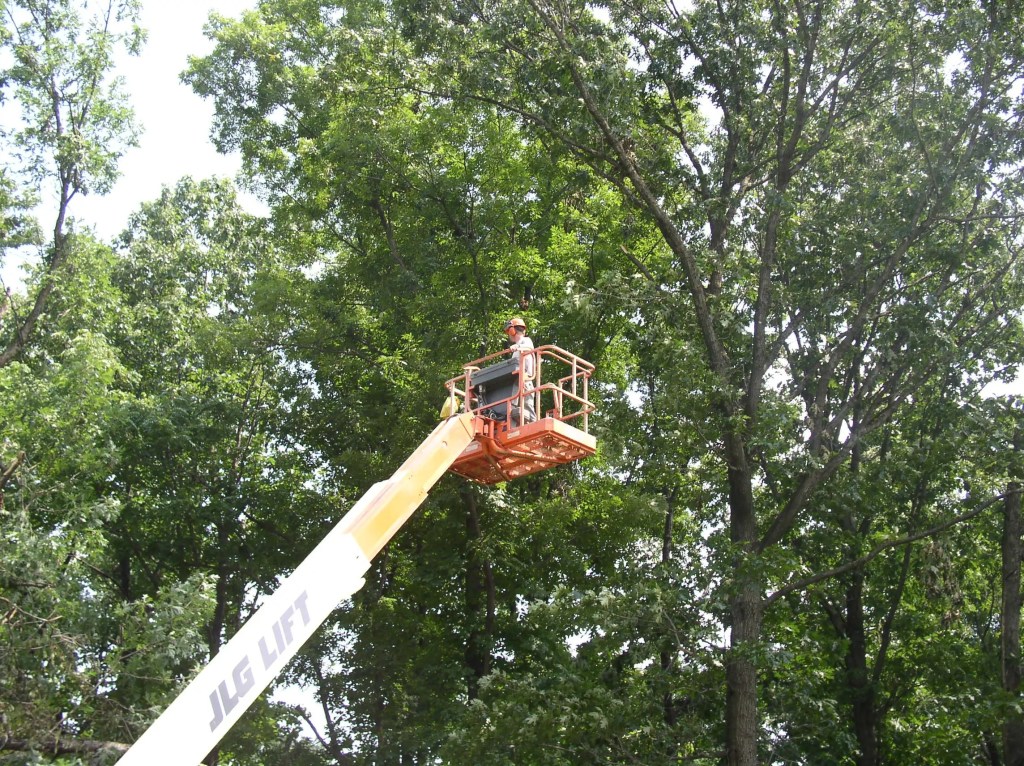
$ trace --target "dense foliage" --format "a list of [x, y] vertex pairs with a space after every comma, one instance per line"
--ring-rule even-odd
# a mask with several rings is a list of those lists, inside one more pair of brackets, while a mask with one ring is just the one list
[[[38, 247], [37, 267], [0, 319], [0, 762], [116, 758], [372, 483], [388, 476], [433, 427], [446, 380], [467, 360], [499, 349], [501, 321], [512, 313], [527, 317], [535, 342], [554, 343], [595, 362], [597, 457], [490, 489], [446, 476], [416, 516], [376, 560], [364, 587], [316, 633], [279, 683], [303, 690], [304, 705], [261, 700], [206, 762], [317, 764], [1024, 763], [1020, 685], [1021, 405], [989, 394], [993, 383], [1013, 381], [1021, 355], [1024, 25], [1011, 4], [960, 2], [586, 2], [435, 0], [263, 0], [239, 19], [211, 17], [212, 54], [192, 60], [185, 80], [215, 104], [214, 143], [243, 154], [245, 183], [268, 203], [266, 219], [244, 212], [230, 182], [186, 179], [140, 207], [116, 242], [101, 242], [66, 217], [76, 194], [107, 189], [132, 119], [110, 73], [112, 44], [139, 45], [134, 3], [108, 3], [97, 18], [86, 4], [7, 0], [0, 88], [24, 112], [24, 129], [3, 135], [11, 166], [0, 174], [0, 248]], [[30, 189], [44, 179], [61, 194], [57, 222], [32, 222]]]

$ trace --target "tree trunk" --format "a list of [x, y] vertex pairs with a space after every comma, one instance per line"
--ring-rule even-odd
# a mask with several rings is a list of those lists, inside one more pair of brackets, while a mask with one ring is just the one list
[[730, 654], [726, 668], [726, 711], [727, 761], [730, 766], [755, 766], [758, 762], [757, 674], [757, 665], [754, 658], [761, 631], [762, 615], [762, 602], [760, 590], [755, 581], [742, 584], [730, 604], [732, 622], [731, 629]]
[[78, 739], [71, 737], [59, 736], [52, 739], [40, 741], [32, 741], [9, 738], [0, 739], [0, 752], [19, 752], [32, 753], [36, 758], [41, 754], [45, 756], [101, 756], [124, 755], [129, 749], [130, 745], [118, 742]]
[[[1020, 567], [1022, 551], [1021, 503], [1020, 484], [1013, 480], [1008, 486], [1004, 507], [1005, 511], [1002, 552], [1001, 659], [1003, 689], [1014, 695], [1018, 694], [1021, 684], [1020, 641], [1021, 607], [1021, 572]], [[1004, 763], [1008, 766], [1024, 766], [1024, 719], [1019, 715], [1013, 715], [1004, 722], [1002, 734]]]
[[855, 570], [852, 577], [853, 581], [847, 589], [846, 630], [848, 645], [846, 659], [847, 683], [851, 696], [854, 730], [858, 745], [856, 760], [857, 766], [876, 766], [878, 758], [875, 713], [875, 697], [867, 667], [867, 643], [864, 620], [863, 599], [863, 573]]
[[991, 732], [985, 731], [982, 736], [983, 740], [983, 746], [985, 757], [989, 766], [1003, 766], [1000, 750], [999, 746]]
[[[477, 498], [471, 491], [467, 490], [462, 493], [466, 505], [467, 557], [465, 572], [465, 598], [467, 622], [469, 626], [465, 651], [465, 661], [468, 669], [467, 680], [467, 694], [470, 700], [478, 697], [479, 681], [489, 673], [492, 665], [491, 644], [495, 628], [496, 598], [492, 566], [489, 560], [481, 556], [479, 548], [482, 536]], [[481, 627], [480, 614], [482, 609], [484, 613]]]
[[749, 465], [742, 440], [736, 435], [727, 436], [726, 447], [730, 493], [730, 530], [732, 542], [743, 550], [733, 563], [737, 589], [730, 599], [730, 652], [726, 667], [726, 749], [728, 766], [754, 766], [758, 763], [757, 664], [755, 659], [762, 626], [763, 596], [759, 577], [755, 574], [757, 567], [747, 568], [748, 556], [756, 555], [757, 529]]
[[[220, 560], [218, 566], [218, 576], [216, 590], [216, 603], [213, 617], [206, 629], [210, 661], [216, 657], [222, 645], [228, 609], [229, 587], [229, 563], [227, 559], [229, 555], [229, 531], [227, 522], [223, 520], [217, 525], [218, 553]], [[219, 744], [203, 760], [204, 766], [217, 766], [219, 762]]]
[[[666, 493], [667, 507], [663, 531], [661, 563], [666, 566], [671, 562], [673, 551], [673, 537], [675, 506], [675, 490]], [[664, 691], [662, 702], [663, 708], [664, 722], [670, 729], [674, 727], [677, 721], [677, 716], [674, 695], [670, 686]], [[675, 668], [675, 662], [676, 652], [665, 648], [660, 653], [660, 663], [663, 675], [666, 680]]]
[[[320, 702], [325, 721], [329, 741], [325, 741], [317, 735], [324, 747], [335, 760], [337, 764], [347, 764], [351, 762], [352, 755], [343, 748], [339, 733], [337, 720], [333, 714], [329, 702], [331, 697], [323, 671], [322, 667], [318, 659], [314, 658], [311, 664], [318, 685]], [[307, 719], [307, 723], [313, 728], [312, 724]]]
[[55, 280], [69, 258], [71, 246], [68, 235], [64, 230], [64, 226], [70, 201], [75, 192], [68, 175], [62, 173], [61, 191], [56, 221], [54, 225], [52, 252], [45, 265], [45, 272], [30, 311], [22, 321], [6, 347], [0, 353], [0, 368], [6, 367], [18, 357], [29, 342], [37, 323], [44, 313], [55, 286]]

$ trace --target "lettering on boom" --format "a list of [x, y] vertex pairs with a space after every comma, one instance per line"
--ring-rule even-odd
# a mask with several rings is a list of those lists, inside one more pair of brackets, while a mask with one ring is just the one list
[[[277, 659], [282, 656], [295, 639], [293, 631], [297, 613], [301, 617], [303, 626], [309, 626], [310, 617], [307, 607], [308, 594], [304, 590], [272, 625], [270, 631], [259, 638], [257, 643], [263, 671], [269, 670]], [[209, 696], [213, 714], [209, 729], [214, 732], [237, 706], [240, 700], [256, 685], [248, 652], [235, 666], [230, 675], [219, 681]]]

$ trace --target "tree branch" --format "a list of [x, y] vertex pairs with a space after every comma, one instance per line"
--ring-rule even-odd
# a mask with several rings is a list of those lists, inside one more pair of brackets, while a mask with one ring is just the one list
[[130, 746], [126, 744], [108, 741], [68, 738], [58, 736], [54, 738], [40, 741], [10, 738], [0, 738], [0, 752], [29, 752], [44, 756], [115, 754], [122, 755], [128, 751]]
[[1002, 493], [987, 500], [972, 510], [950, 519], [926, 530], [882, 542], [865, 555], [840, 566], [788, 584], [766, 597], [764, 603], [766, 607], [792, 592], [804, 589], [814, 584], [840, 575], [863, 566], [887, 550], [909, 544], [938, 534], [952, 527], [976, 517], [1007, 497], [1009, 493]]
[[25, 459], [26, 455], [25, 451], [20, 451], [11, 463], [5, 466], [0, 465], [0, 493], [11, 479], [16, 471]]

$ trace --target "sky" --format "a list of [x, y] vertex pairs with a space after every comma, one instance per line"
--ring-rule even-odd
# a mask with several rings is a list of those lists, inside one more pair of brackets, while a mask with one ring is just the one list
[[141, 23], [149, 35], [140, 56], [121, 58], [117, 74], [124, 78], [124, 87], [142, 130], [139, 147], [128, 150], [119, 164], [121, 176], [111, 192], [104, 196], [92, 195], [73, 201], [71, 212], [78, 220], [94, 226], [101, 239], [108, 241], [122, 231], [130, 214], [143, 202], [155, 199], [163, 187], [173, 185], [179, 178], [188, 175], [198, 179], [213, 176], [233, 177], [240, 168], [239, 156], [218, 154], [209, 139], [213, 110], [212, 103], [197, 96], [180, 79], [189, 55], [201, 55], [212, 51], [212, 43], [202, 33], [211, 12], [237, 18], [245, 9], [254, 7], [257, 0], [143, 0]]

